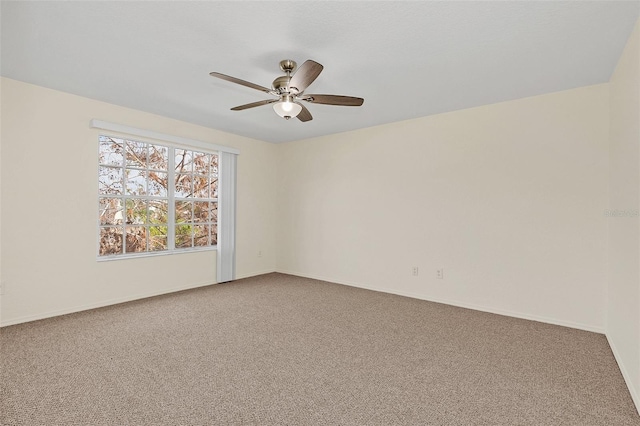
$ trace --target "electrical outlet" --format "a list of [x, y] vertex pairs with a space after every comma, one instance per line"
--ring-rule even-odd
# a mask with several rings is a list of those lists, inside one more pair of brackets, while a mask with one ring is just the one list
[[418, 276], [419, 274], [419, 270], [417, 266], [414, 266], [412, 269], [412, 275], [414, 276]]
[[444, 279], [444, 270], [441, 268], [436, 270], [436, 278], [439, 279]]
[[257, 253], [257, 255], [259, 258], [262, 257], [262, 252], [260, 249]]

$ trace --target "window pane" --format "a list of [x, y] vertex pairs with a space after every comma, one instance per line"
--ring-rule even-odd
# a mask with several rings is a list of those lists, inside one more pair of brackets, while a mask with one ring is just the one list
[[122, 166], [123, 164], [123, 150], [121, 140], [100, 136], [99, 149], [99, 163], [107, 165]]
[[218, 155], [212, 154], [211, 156], [210, 171], [210, 175], [217, 178], [218, 176]]
[[217, 225], [212, 225], [210, 226], [211, 236], [211, 245], [217, 245]]
[[146, 184], [146, 171], [126, 169], [126, 195], [147, 195]]
[[127, 253], [144, 252], [146, 251], [146, 231], [145, 227], [134, 227], [126, 226], [126, 245], [125, 250]]
[[176, 224], [175, 229], [176, 234], [175, 237], [175, 244], [176, 248], [185, 248], [192, 247], [192, 240], [193, 226], [191, 225], [180, 224]]
[[157, 145], [149, 144], [148, 169], [162, 170], [167, 171], [168, 169], [168, 147]]
[[147, 144], [142, 142], [132, 141], [125, 141], [126, 153], [126, 164], [128, 167], [147, 168]]
[[120, 198], [100, 198], [99, 203], [99, 216], [101, 225], [111, 225], [122, 224], [123, 216], [122, 207], [122, 203]]
[[209, 230], [208, 226], [202, 225], [195, 225], [194, 228], [194, 246], [198, 247], [199, 246], [209, 246]]
[[218, 197], [218, 179], [213, 177], [212, 176], [212, 181], [210, 187], [210, 198], [214, 198], [217, 199]]
[[155, 227], [153, 226], [149, 228], [149, 244], [148, 251], [160, 251], [168, 249], [167, 242], [167, 233], [168, 229], [166, 226], [160, 227]]
[[175, 180], [176, 178], [175, 187], [175, 197], [184, 198], [188, 198], [192, 196], [192, 176], [187, 174], [177, 174]]
[[194, 187], [193, 193], [195, 198], [209, 198], [209, 180], [207, 176], [193, 176], [193, 189]]
[[209, 219], [209, 202], [194, 202], [193, 218], [193, 222], [207, 222]]
[[176, 222], [184, 223], [187, 222], [191, 222], [192, 218], [192, 210], [193, 206], [191, 201], [175, 201], [175, 214]]
[[152, 196], [167, 197], [168, 179], [168, 174], [163, 172], [149, 171], [148, 174], [148, 195]]
[[175, 149], [175, 169], [177, 173], [192, 172], [192, 152], [187, 150], [179, 149]]
[[148, 203], [149, 206], [148, 211], [148, 222], [152, 224], [168, 224], [168, 200], [150, 200]]
[[211, 202], [209, 207], [210, 209], [210, 218], [209, 220], [214, 223], [217, 223], [218, 203], [216, 202]]
[[103, 256], [106, 255], [111, 255], [118, 254], [122, 253], [122, 248], [123, 240], [122, 235], [123, 231], [122, 227], [104, 227], [100, 229], [100, 234], [99, 255]]
[[193, 157], [194, 173], [198, 174], [207, 175], [209, 172], [209, 166], [211, 159], [211, 155], [205, 153], [199, 152], [193, 152]]
[[143, 199], [126, 199], [126, 224], [145, 224], [147, 221], [147, 201]]
[[101, 166], [99, 170], [99, 193], [102, 195], [118, 195], [122, 194], [123, 185], [122, 182], [122, 169], [113, 167], [105, 167]]

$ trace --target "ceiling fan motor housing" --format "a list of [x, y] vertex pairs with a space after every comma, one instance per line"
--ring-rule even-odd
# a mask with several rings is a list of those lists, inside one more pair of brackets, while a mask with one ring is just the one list
[[295, 88], [290, 88], [289, 83], [291, 79], [291, 74], [296, 68], [297, 64], [294, 60], [286, 59], [279, 62], [281, 70], [285, 72], [287, 75], [278, 77], [274, 80], [272, 84], [272, 88], [280, 94], [293, 94], [294, 96], [298, 94], [298, 90]]
[[276, 91], [280, 93], [287, 92], [288, 90], [288, 86], [290, 78], [289, 76], [280, 76], [275, 79], [272, 84], [272, 88]]

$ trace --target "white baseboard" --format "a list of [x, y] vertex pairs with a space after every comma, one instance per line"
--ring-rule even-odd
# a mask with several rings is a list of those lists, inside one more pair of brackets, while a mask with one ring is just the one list
[[640, 395], [634, 386], [630, 376], [623, 363], [619, 353], [613, 341], [606, 335], [608, 343], [611, 348], [612, 352], [624, 379], [638, 413], [640, 416]]
[[37, 314], [14, 318], [3, 321], [0, 327], [8, 326], [38, 320], [89, 310], [127, 302], [175, 292], [216, 284], [211, 282], [206, 282], [169, 288], [158, 291], [151, 291], [147, 293], [140, 293], [119, 298], [105, 300], [93, 303], [75, 306], [58, 310], [49, 311]]
[[605, 327], [600, 327], [551, 318], [495, 308], [462, 302], [449, 299], [434, 298], [415, 293], [395, 290], [396, 289], [371, 286], [324, 277], [311, 275], [293, 271], [279, 270], [275, 272], [308, 278], [360, 288], [424, 300], [474, 310], [517, 318], [536, 321], [545, 323], [567, 327], [601, 334], [605, 334]]

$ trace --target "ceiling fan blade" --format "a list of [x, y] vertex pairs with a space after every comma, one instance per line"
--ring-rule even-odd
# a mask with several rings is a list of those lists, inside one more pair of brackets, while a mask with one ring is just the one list
[[233, 111], [238, 111], [247, 109], [251, 108], [265, 105], [279, 101], [279, 99], [275, 99], [271, 100], [265, 100], [251, 103], [238, 106], [230, 109]]
[[312, 60], [307, 60], [302, 64], [291, 78], [289, 83], [289, 87], [295, 87], [299, 92], [303, 92], [318, 76], [323, 70], [323, 66], [320, 64]]
[[234, 83], [238, 84], [257, 90], [270, 94], [274, 94], [272, 90], [262, 86], [243, 80], [223, 74], [216, 72], [211, 72], [210, 75], [214, 77], [218, 78]]
[[300, 112], [297, 116], [297, 117], [300, 121], [305, 122], [312, 120], [313, 118], [311, 114], [307, 108], [303, 105], [298, 103], [302, 108]]
[[365, 100], [362, 98], [348, 96], [336, 95], [313, 94], [304, 95], [301, 99], [313, 103], [330, 105], [347, 106], [361, 106]]

